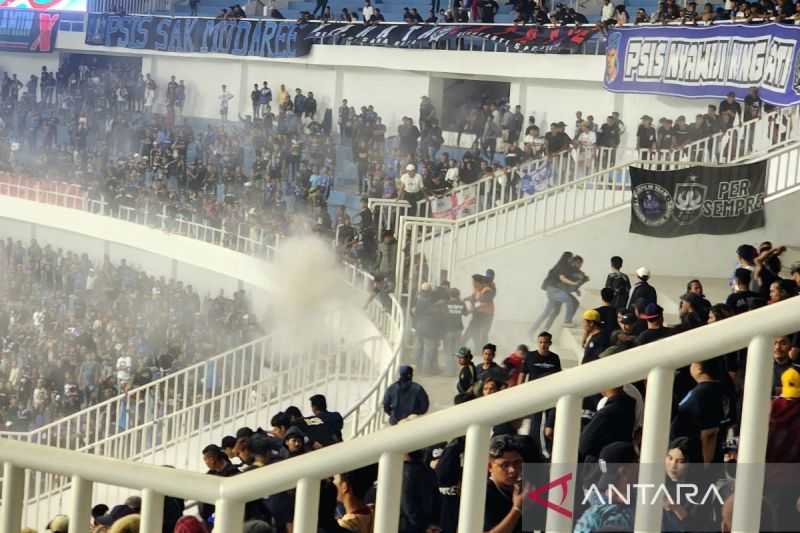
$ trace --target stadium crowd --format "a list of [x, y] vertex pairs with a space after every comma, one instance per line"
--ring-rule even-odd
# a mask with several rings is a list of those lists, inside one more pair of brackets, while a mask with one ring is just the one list
[[174, 371], [255, 339], [262, 334], [262, 327], [249, 310], [246, 294], [242, 290], [228, 298], [222, 293], [202, 296], [190, 285], [147, 274], [123, 259], [113, 263], [107, 256], [101, 264], [93, 263], [85, 253], [81, 255], [48, 245], [40, 246], [34, 238], [28, 245], [9, 239], [0, 242], [0, 427], [4, 431], [29, 431], [128, 391]]
[[[741, 350], [677, 370], [674, 385], [670, 441], [664, 461], [666, 488], [674, 498], [679, 483], [693, 483], [720, 495], [721, 500], [663, 505], [663, 531], [730, 531], [746, 351]], [[756, 247], [746, 243], [736, 250], [738, 265], [733, 274], [731, 291], [724, 303], [710, 304], [698, 279], [690, 280], [680, 302], [678, 323], [667, 326], [656, 288], [649, 283], [650, 271], [643, 266], [636, 270], [634, 284], [622, 270], [622, 259], [615, 256], [601, 294], [603, 305], [582, 313], [583, 364], [797, 296], [800, 279], [800, 263], [785, 269], [779, 260], [786, 248], [765, 242]], [[343, 420], [340, 414], [329, 410], [325, 397], [317, 394], [310, 399], [311, 414], [305, 415], [294, 405], [272, 416], [268, 429], [246, 427], [204, 448], [202, 459], [212, 476], [240, 475], [342, 441]], [[634, 482], [642, 424], [646, 382], [642, 381], [607, 390], [584, 399], [579, 447], [580, 481], [584, 486], [621, 487]], [[495, 425], [488, 454], [487, 490], [483, 532], [521, 532], [523, 508], [539, 521], [544, 515], [529, 506], [521, 482], [523, 463], [546, 464], [549, 459], [555, 419], [555, 409]], [[403, 467], [400, 532], [438, 531], [456, 532], [465, 439], [461, 437], [407, 454]], [[456, 361], [454, 403], [459, 404], [562, 371], [560, 355], [550, 351], [553, 335], [536, 329], [536, 347], [521, 346], [500, 361], [494, 343], [477, 346], [481, 361], [473, 362], [472, 349], [445, 341], [442, 357]], [[772, 339], [773, 384], [767, 453], [768, 463], [800, 463], [796, 442], [800, 435], [800, 332]], [[377, 465], [371, 465], [320, 481], [319, 532], [373, 532]], [[635, 504], [593, 497], [575, 505], [575, 532], [632, 531]], [[396, 382], [387, 389], [382, 406], [392, 425], [423, 416], [430, 409], [426, 390], [414, 380], [413, 367], [401, 365]], [[291, 530], [294, 490], [247, 503], [245, 531], [281, 532]], [[790, 476], [776, 475], [769, 478], [762, 525], [797, 524], [799, 493]], [[92, 511], [93, 531], [138, 532], [139, 498], [131, 497], [123, 505], [97, 507]], [[181, 517], [184, 502], [168, 497], [164, 513], [164, 532], [206, 532], [213, 528], [214, 506], [203, 502], [197, 516]], [[586, 281], [580, 258], [567, 251], [548, 275], [543, 286], [550, 297], [558, 290], [568, 295]], [[489, 307], [496, 292], [490, 273], [475, 276], [478, 307]], [[49, 531], [65, 532], [66, 516], [56, 517]], [[438, 338], [433, 353], [433, 363], [439, 361]], [[614, 469], [602, 470], [602, 464], [615, 464]], [[422, 286], [423, 295], [433, 290]]]

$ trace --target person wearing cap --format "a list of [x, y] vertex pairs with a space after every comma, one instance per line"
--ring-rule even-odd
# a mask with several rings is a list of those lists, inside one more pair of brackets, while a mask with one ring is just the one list
[[435, 375], [440, 372], [438, 361], [438, 347], [442, 337], [442, 329], [441, 316], [439, 312], [431, 283], [427, 282], [421, 284], [416, 304], [412, 315], [416, 339], [415, 355], [417, 368], [421, 373]]
[[638, 320], [636, 316], [632, 311], [622, 310], [617, 315], [617, 319], [618, 329], [612, 332], [609, 338], [609, 346], [603, 352], [599, 354], [598, 358], [606, 357], [626, 350], [635, 346], [636, 335], [634, 331], [634, 327]]
[[[575, 533], [595, 533], [601, 531], [633, 531], [635, 506], [632, 502], [618, 500], [619, 496], [627, 493], [629, 487], [638, 481], [637, 455], [634, 446], [628, 441], [610, 443], [601, 450], [598, 461], [602, 475], [594, 486], [598, 490], [590, 490], [588, 494], [590, 507], [586, 509], [576, 522], [573, 531]], [[609, 489], [612, 484], [617, 490]]]
[[411, 366], [403, 365], [399, 368], [398, 380], [386, 389], [383, 400], [383, 410], [389, 417], [390, 424], [394, 425], [405, 418], [413, 414], [420, 415], [427, 413], [429, 406], [429, 399], [426, 391], [421, 385], [413, 381], [413, 370]]
[[69, 525], [69, 518], [65, 515], [58, 515], [51, 520], [47, 525], [47, 531], [51, 533], [68, 533]]
[[770, 415], [766, 456], [766, 463], [776, 465], [768, 468], [766, 479], [768, 493], [774, 496], [772, 502], [775, 507], [775, 515], [781, 517], [781, 523], [795, 526], [799, 523], [797, 479], [794, 468], [786, 468], [785, 463], [800, 464], [800, 401], [800, 365], [792, 365], [781, 374], [781, 391], [779, 396], [772, 400]]
[[650, 149], [655, 151], [657, 138], [655, 129], [652, 125], [652, 118], [647, 115], [642, 115], [640, 124], [637, 129], [636, 138], [637, 136], [637, 148], [640, 152], [640, 157], [645, 160], [648, 159]]
[[493, 438], [490, 443], [488, 464], [489, 476], [487, 483], [484, 517], [484, 523], [482, 531], [492, 533], [522, 533], [522, 508], [526, 492], [522, 484], [523, 450], [520, 439], [510, 435], [502, 435]]
[[412, 216], [417, 213], [417, 202], [424, 197], [424, 182], [422, 176], [417, 172], [414, 164], [409, 163], [405, 168], [405, 172], [399, 178], [400, 185], [398, 193], [398, 198], [406, 201], [410, 203], [409, 215]]
[[584, 353], [580, 364], [586, 364], [598, 359], [599, 355], [608, 347], [609, 339], [604, 330], [600, 315], [598, 311], [594, 309], [590, 309], [583, 312], [583, 341]]
[[647, 322], [647, 329], [637, 336], [636, 341], [636, 346], [647, 344], [668, 336], [672, 334], [671, 330], [664, 326], [663, 308], [654, 303], [648, 303], [644, 309], [644, 312], [639, 315], [639, 318]]
[[681, 296], [679, 308], [680, 325], [673, 327], [673, 334], [687, 331], [701, 326], [706, 324], [708, 320], [709, 309], [707, 300], [693, 292], [687, 292]]
[[284, 445], [287, 449], [289, 453], [289, 457], [293, 457], [305, 453], [305, 441], [306, 437], [302, 430], [301, 430], [296, 426], [291, 426], [284, 437]]
[[472, 363], [473, 356], [468, 347], [461, 347], [455, 354], [459, 368], [457, 386], [457, 391], [461, 394], [469, 392], [477, 379], [477, 371], [473, 361]]
[[[291, 520], [293, 508], [289, 491], [271, 495], [271, 496], [250, 501], [245, 504], [245, 520], [262, 520], [266, 522], [272, 522], [278, 527], [285, 527]], [[275, 441], [260, 433], [256, 433], [250, 439], [249, 450], [253, 457], [253, 461], [242, 470], [243, 474], [259, 469], [273, 462], [273, 451], [277, 451]]]
[[649, 279], [651, 275], [649, 268], [643, 266], [636, 269], [636, 275], [638, 279], [631, 292], [628, 307], [631, 307], [632, 305], [640, 300], [644, 300], [646, 304], [652, 303], [657, 304], [657, 292], [655, 288], [649, 284]]

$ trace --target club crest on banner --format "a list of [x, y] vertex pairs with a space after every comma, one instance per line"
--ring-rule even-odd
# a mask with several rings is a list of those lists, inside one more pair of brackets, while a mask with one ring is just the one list
[[674, 207], [673, 216], [677, 223], [683, 225], [687, 225], [696, 221], [702, 214], [702, 210], [708, 189], [706, 185], [697, 182], [697, 176], [689, 176], [689, 182], [677, 183], [675, 187], [674, 198]]
[[644, 183], [633, 188], [633, 210], [636, 217], [646, 226], [655, 227], [661, 226], [670, 220], [673, 210], [673, 203], [672, 196], [667, 189], [658, 184], [652, 183]]

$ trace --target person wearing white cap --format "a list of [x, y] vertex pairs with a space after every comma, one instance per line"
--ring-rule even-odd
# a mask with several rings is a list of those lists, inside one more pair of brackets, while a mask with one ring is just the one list
[[643, 301], [641, 307], [643, 310], [645, 306], [650, 303], [657, 304], [657, 293], [654, 287], [648, 283], [651, 274], [649, 268], [642, 266], [635, 270], [635, 272], [638, 279], [631, 292], [628, 307], [631, 307], [641, 300]]
[[407, 201], [412, 205], [408, 213], [412, 216], [416, 215], [417, 206], [417, 202], [423, 198], [423, 189], [424, 185], [422, 176], [417, 172], [414, 164], [408, 164], [406, 167], [406, 172], [400, 176], [400, 198]]

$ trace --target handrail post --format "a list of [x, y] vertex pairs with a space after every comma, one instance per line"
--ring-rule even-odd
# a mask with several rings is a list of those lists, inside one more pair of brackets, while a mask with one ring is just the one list
[[[639, 484], [658, 484], [664, 480], [664, 457], [667, 451], [670, 427], [674, 371], [668, 368], [658, 367], [650, 371], [647, 380], [647, 394], [645, 402], [642, 440], [640, 457]], [[635, 531], [640, 532], [660, 532], [661, 528], [663, 509], [660, 502], [656, 503], [640, 497], [637, 501]]]
[[22, 524], [24, 490], [25, 470], [6, 461], [3, 470], [2, 497], [0, 515], [0, 531], [20, 531]]
[[[576, 481], [578, 447], [580, 432], [580, 422], [582, 407], [582, 398], [574, 395], [562, 396], [557, 402], [551, 463], [550, 481], [570, 475], [572, 490], [567, 493], [574, 495], [578, 485]], [[548, 509], [546, 521], [546, 531], [551, 532], [572, 532], [572, 519], [561, 514], [552, 509]]]
[[488, 453], [491, 432], [489, 427], [476, 424], [468, 427], [466, 435], [461, 494], [459, 512], [458, 533], [473, 533], [477, 531], [483, 531], [487, 473]]
[[320, 492], [320, 481], [308, 478], [302, 478], [298, 482], [295, 499], [295, 507], [292, 533], [317, 533], [318, 511]]
[[243, 530], [245, 503], [223, 498], [215, 501], [215, 530], [222, 532], [238, 532]]
[[733, 531], [760, 531], [762, 496], [765, 473], [764, 466], [767, 442], [771, 403], [773, 371], [773, 362], [770, 353], [770, 339], [763, 334], [753, 338], [749, 343], [742, 408], [736, 487], [734, 496]]
[[374, 531], [381, 532], [397, 531], [399, 526], [400, 505], [403, 474], [404, 455], [398, 452], [384, 452], [379, 460], [378, 482], [377, 486]]
[[165, 500], [165, 496], [151, 489], [144, 489], [142, 492], [142, 500], [141, 521], [140, 530], [144, 532], [154, 532], [161, 531], [163, 527], [163, 519]]
[[71, 484], [72, 496], [70, 507], [70, 511], [68, 515], [70, 519], [69, 526], [69, 533], [83, 533], [91, 515], [93, 482], [77, 475], [73, 475]]

